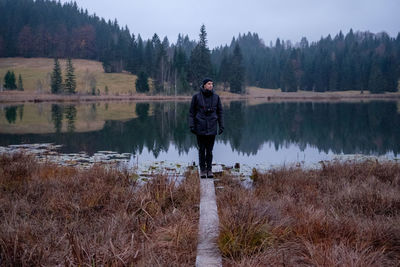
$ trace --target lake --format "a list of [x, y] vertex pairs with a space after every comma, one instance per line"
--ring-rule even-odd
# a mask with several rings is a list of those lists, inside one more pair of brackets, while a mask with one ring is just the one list
[[[214, 161], [231, 166], [237, 162], [253, 166], [269, 166], [298, 163], [313, 164], [323, 160], [330, 160], [339, 156], [354, 155], [383, 156], [390, 159], [397, 158], [400, 151], [400, 103], [395, 101], [345, 102], [303, 102], [257, 103], [253, 101], [224, 101], [225, 132], [217, 137], [214, 149]], [[119, 153], [130, 153], [139, 161], [173, 161], [190, 163], [197, 160], [196, 138], [188, 129], [188, 116], [189, 102], [101, 102], [69, 104], [33, 103], [17, 105], [1, 105], [0, 110], [0, 146], [39, 143], [53, 143], [62, 145], [59, 151], [63, 153], [76, 153], [82, 151], [92, 154], [101, 151], [115, 151]]]

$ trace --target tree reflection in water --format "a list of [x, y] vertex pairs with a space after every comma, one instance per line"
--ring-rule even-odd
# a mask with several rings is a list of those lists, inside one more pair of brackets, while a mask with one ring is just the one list
[[[340, 103], [326, 102], [322, 103], [304, 102], [297, 102], [267, 103], [256, 105], [248, 105], [244, 102], [231, 102], [224, 105], [225, 123], [225, 130], [223, 135], [216, 137], [218, 142], [230, 147], [235, 151], [248, 155], [256, 155], [264, 143], [272, 143], [276, 151], [291, 144], [296, 144], [302, 151], [308, 146], [315, 147], [320, 151], [327, 153], [331, 151], [336, 154], [385, 154], [392, 151], [396, 156], [400, 150], [400, 117], [396, 102], [380, 101], [371, 102]], [[182, 155], [187, 154], [189, 150], [195, 148], [196, 144], [195, 139], [188, 129], [188, 102], [152, 102], [148, 103], [137, 103], [129, 107], [126, 114], [132, 114], [130, 119], [124, 120], [117, 120], [107, 119], [101, 129], [97, 130], [76, 132], [78, 110], [74, 104], [63, 105], [51, 104], [51, 122], [54, 127], [54, 133], [40, 134], [0, 134], [0, 145], [27, 143], [52, 142], [63, 145], [62, 152], [76, 152], [84, 150], [91, 153], [101, 150], [108, 150], [140, 154], [145, 147], [156, 157], [162, 152], [168, 151], [171, 145]], [[5, 116], [8, 123], [15, 123], [17, 112], [17, 107], [6, 107], [0, 116]], [[93, 103], [91, 109], [91, 119], [99, 118], [97, 106]], [[99, 104], [107, 106], [101, 112], [111, 112], [115, 103]], [[66, 132], [62, 132], [62, 125], [64, 119], [66, 124]], [[21, 109], [20, 116], [22, 120], [23, 113]]]

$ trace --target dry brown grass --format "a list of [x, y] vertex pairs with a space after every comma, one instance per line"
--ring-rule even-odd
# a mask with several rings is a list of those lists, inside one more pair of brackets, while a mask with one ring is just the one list
[[395, 163], [379, 163], [372, 160], [360, 163], [334, 163], [324, 164], [321, 170], [313, 170], [289, 169], [275, 170], [265, 174], [256, 173], [253, 189], [245, 189], [226, 174], [221, 181], [225, 188], [218, 193], [221, 230], [218, 244], [224, 256], [224, 266], [400, 266], [400, 165]]
[[[91, 91], [87, 77], [88, 74], [93, 75], [97, 82], [96, 88], [100, 90], [101, 95], [106, 95], [105, 86], [108, 86], [108, 95], [124, 94], [129, 95], [136, 92], [135, 86], [136, 76], [126, 73], [104, 73], [103, 67], [101, 62], [92, 60], [76, 59], [72, 59], [75, 70], [77, 86], [77, 92], [81, 94], [91, 94]], [[18, 75], [21, 74], [22, 76], [25, 92], [25, 97], [27, 97], [31, 94], [39, 95], [45, 93], [50, 93], [50, 85], [49, 78], [54, 66], [54, 60], [51, 58], [0, 58], [0, 80], [2, 79], [8, 70], [13, 70], [18, 80]], [[60, 64], [63, 76], [65, 79], [66, 59], [60, 59]], [[37, 92], [39, 87], [38, 84], [39, 80], [42, 85], [42, 93]]]
[[196, 258], [199, 187], [196, 173], [187, 173], [185, 180], [179, 185], [164, 176], [155, 176], [142, 186], [138, 186], [132, 176], [125, 172], [96, 166], [89, 170], [82, 170], [48, 164], [40, 165], [31, 157], [18, 154], [12, 156], [6, 155], [0, 156], [0, 263], [5, 266], [71, 265], [88, 266], [106, 265], [121, 266], [128, 265], [143, 266], [168, 265], [193, 266]]

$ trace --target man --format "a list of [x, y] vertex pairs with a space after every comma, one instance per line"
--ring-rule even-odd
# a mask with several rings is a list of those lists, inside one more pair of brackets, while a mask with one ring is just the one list
[[212, 152], [215, 140], [215, 136], [217, 135], [217, 123], [219, 127], [218, 134], [222, 134], [224, 129], [223, 116], [223, 111], [220, 98], [213, 90], [213, 81], [206, 77], [203, 81], [199, 92], [192, 97], [192, 99], [189, 114], [189, 121], [190, 131], [195, 134], [196, 133], [199, 152], [200, 178], [213, 178], [212, 167]]

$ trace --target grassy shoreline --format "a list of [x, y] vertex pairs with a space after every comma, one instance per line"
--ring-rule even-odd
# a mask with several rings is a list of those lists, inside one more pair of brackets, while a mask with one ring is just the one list
[[[13, 70], [17, 75], [21, 74], [25, 90], [23, 92], [11, 91], [6, 91], [0, 92], [0, 103], [48, 102], [71, 102], [116, 101], [187, 101], [191, 99], [191, 95], [149, 95], [137, 93], [135, 86], [136, 76], [129, 73], [104, 73], [101, 62], [92, 60], [74, 59], [73, 60], [77, 82], [77, 94], [72, 96], [66, 95], [56, 95], [50, 94], [50, 78], [54, 63], [52, 58], [0, 58], [0, 80], [8, 70]], [[326, 92], [322, 93], [305, 91], [291, 92], [292, 93], [283, 92], [279, 89], [271, 89], [259, 88], [250, 86], [246, 88], [246, 94], [242, 95], [234, 94], [217, 87], [217, 92], [225, 101], [234, 100], [246, 100], [254, 102], [261, 101], [342, 101], [387, 100], [400, 99], [400, 92], [379, 94], [371, 94], [366, 90], [362, 95], [360, 91], [348, 91]], [[96, 93], [100, 93], [100, 95], [91, 95], [89, 83], [89, 79], [96, 79]], [[63, 73], [65, 72], [66, 60], [60, 58], [60, 62]], [[108, 91], [104, 90], [107, 86]]]
[[218, 185], [224, 187], [218, 191], [217, 197], [220, 220], [220, 233], [218, 243], [226, 266], [262, 266], [266, 264], [273, 266], [397, 266], [400, 261], [400, 228], [398, 223], [400, 219], [400, 164], [393, 162], [379, 163], [373, 160], [362, 162], [347, 162], [343, 163], [333, 162], [323, 165], [321, 170], [303, 170], [298, 168], [274, 170], [263, 174], [253, 171], [253, 187], [248, 190], [228, 176], [222, 177]]
[[[400, 93], [371, 94], [367, 93], [362, 94], [353, 91], [349, 92], [328, 92], [324, 93], [310, 92], [303, 91], [290, 93], [280, 92], [279, 90], [255, 88], [249, 88], [247, 94], [243, 95], [234, 94], [222, 91], [216, 91], [224, 101], [237, 100], [247, 100], [253, 102], [261, 101], [261, 102], [300, 101], [358, 101], [381, 100], [400, 100]], [[117, 95], [102, 95], [96, 96], [83, 94], [69, 95], [37, 94], [27, 92], [5, 91], [0, 93], [0, 103], [23, 103], [32, 102], [36, 103], [43, 102], [69, 102], [73, 103], [86, 102], [100, 102], [123, 101], [189, 101], [192, 96], [188, 95], [179, 95], [175, 96], [167, 95], [151, 95], [141, 94]]]
[[[2, 154], [0, 159], [0, 258], [5, 265], [133, 265], [143, 266], [166, 265], [193, 266], [195, 262], [199, 213], [199, 183], [197, 173], [188, 171], [182, 183], [178, 184], [161, 175], [155, 175], [139, 187], [135, 179], [135, 174], [97, 166], [84, 170], [72, 167], [63, 167], [53, 164], [39, 164], [32, 157], [21, 154]], [[305, 170], [298, 168], [281, 168], [264, 173], [252, 172], [253, 185], [250, 189], [243, 187], [240, 182], [228, 173], [223, 173], [216, 182], [217, 199], [220, 223], [219, 247], [223, 256], [224, 266], [261, 266], [265, 265], [304, 266], [396, 266], [400, 259], [400, 164], [395, 162], [380, 162], [369, 160], [363, 162], [325, 163], [320, 170]]]
[[95, 266], [102, 265], [123, 266], [127, 265], [144, 266], [174, 265], [179, 266], [193, 266], [196, 258], [199, 191], [199, 185], [196, 173], [186, 172], [186, 178], [180, 184], [161, 175], [156, 175], [145, 184], [139, 185], [135, 179], [135, 175], [122, 171], [95, 166], [87, 170], [70, 167], [63, 167], [52, 164], [38, 164], [32, 157], [21, 154], [6, 155], [2, 154], [0, 158], [0, 265], [11, 266], [48, 266], [63, 265]]

